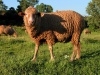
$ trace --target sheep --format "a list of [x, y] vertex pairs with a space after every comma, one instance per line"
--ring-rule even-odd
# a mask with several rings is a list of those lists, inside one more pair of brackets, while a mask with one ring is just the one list
[[27, 31], [30, 37], [33, 41], [35, 44], [35, 50], [34, 55], [32, 59], [32, 61], [35, 61], [36, 59], [39, 47], [39, 46], [45, 42], [49, 45], [48, 46], [50, 53], [50, 57], [51, 57], [50, 59], [51, 61], [54, 60], [53, 47], [54, 44], [58, 42], [66, 42], [64, 43], [71, 41], [73, 45], [73, 50], [70, 60], [71, 61], [75, 60], [80, 58], [80, 36], [84, 28], [87, 26], [83, 17], [78, 13], [74, 11], [70, 10], [64, 11], [60, 11], [49, 13], [41, 13], [37, 11], [37, 9], [32, 6], [28, 6], [30, 7], [26, 8], [25, 12], [22, 12], [18, 14], [24, 17], [23, 18], [25, 25]]
[[88, 29], [84, 29], [84, 34], [91, 34], [91, 31]]
[[11, 35], [15, 37], [17, 37], [18, 36], [16, 32], [10, 25], [8, 26], [4, 25], [0, 25], [0, 35], [3, 34], [8, 35], [12, 36]]

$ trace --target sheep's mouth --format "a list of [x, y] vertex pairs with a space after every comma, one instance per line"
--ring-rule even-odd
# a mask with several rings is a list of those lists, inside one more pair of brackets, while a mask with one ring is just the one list
[[33, 27], [36, 23], [36, 22], [35, 19], [31, 24]]
[[27, 24], [29, 24], [29, 26], [33, 26], [35, 23], [35, 21]]
[[30, 26], [34, 24], [33, 23], [29, 23]]

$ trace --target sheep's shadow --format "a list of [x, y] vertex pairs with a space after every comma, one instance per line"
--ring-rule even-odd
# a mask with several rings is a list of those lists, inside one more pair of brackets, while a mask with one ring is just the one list
[[55, 34], [53, 35], [57, 37], [59, 33], [61, 35], [58, 40], [58, 38], [54, 39], [56, 40], [56, 42], [60, 41], [63, 42], [61, 41], [65, 42], [69, 42], [71, 40], [72, 34], [74, 30], [73, 28], [73, 24], [71, 23], [74, 23], [70, 20], [69, 22], [69, 18], [70, 19], [72, 18], [67, 16], [66, 18], [61, 16], [57, 14], [45, 14], [41, 19], [41, 24], [39, 33], [42, 33], [48, 31], [52, 31], [53, 34]]
[[99, 56], [100, 56], [100, 50], [95, 51], [94, 49], [94, 52], [88, 53], [84, 54], [86, 55], [81, 56], [82, 59], [94, 58], [94, 57]]
[[84, 39], [85, 43], [100, 43], [100, 41], [96, 39]]
[[62, 34], [66, 32], [67, 32], [67, 28], [64, 27], [65, 24], [63, 25], [62, 23], [66, 23], [66, 20], [64, 19], [60, 16], [53, 14], [46, 14], [41, 18], [42, 20], [41, 21], [42, 27], [41, 25], [42, 32], [44, 29], [44, 32], [50, 30], [58, 32], [58, 33]]

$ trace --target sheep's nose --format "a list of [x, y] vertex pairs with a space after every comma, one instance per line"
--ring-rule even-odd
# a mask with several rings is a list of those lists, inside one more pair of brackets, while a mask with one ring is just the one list
[[28, 24], [31, 24], [35, 21], [32, 20], [27, 21], [30, 23]]
[[29, 17], [28, 22], [30, 24], [32, 24], [34, 21], [33, 17]]
[[33, 23], [33, 21], [31, 20], [29, 20], [29, 23]]

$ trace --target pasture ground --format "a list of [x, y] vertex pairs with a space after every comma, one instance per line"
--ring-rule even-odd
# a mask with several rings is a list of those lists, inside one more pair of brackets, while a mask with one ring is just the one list
[[68, 60], [70, 60], [70, 56], [72, 52], [72, 47], [71, 43], [57, 43], [54, 45], [54, 49], [55, 61], [51, 62], [49, 61], [50, 57], [49, 50], [48, 51], [48, 46], [45, 44], [41, 45], [39, 49], [37, 60], [35, 63], [31, 62], [32, 56], [33, 58], [34, 50], [34, 44], [31, 40], [29, 36], [24, 32], [24, 28], [20, 27], [15, 27], [19, 35], [18, 38], [16, 38], [8, 36], [3, 36], [5, 35], [0, 36], [0, 75], [100, 75], [100, 31], [96, 32], [92, 32], [91, 34], [87, 34], [87, 35], [82, 34], [81, 39], [81, 58], [82, 59], [71, 62]]

